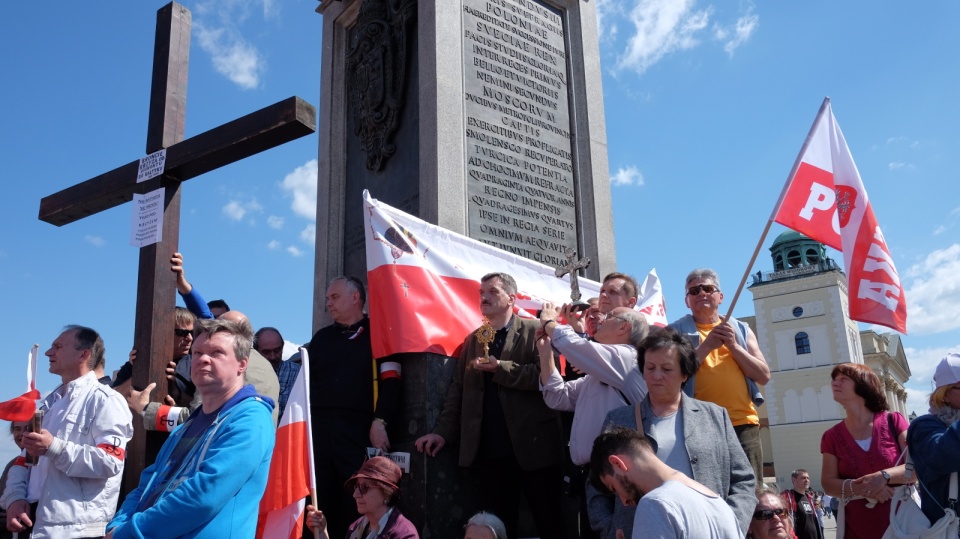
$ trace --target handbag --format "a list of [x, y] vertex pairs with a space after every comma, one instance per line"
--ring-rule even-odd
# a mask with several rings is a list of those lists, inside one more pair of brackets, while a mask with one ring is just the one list
[[[950, 477], [948, 501], [944, 516], [931, 525], [928, 519], [921, 509], [919, 497], [916, 488], [913, 484], [897, 486], [891, 502], [890, 515], [890, 525], [881, 539], [956, 539], [960, 530], [960, 520], [956, 512], [956, 506], [958, 491], [958, 472], [953, 472]], [[912, 460], [908, 455], [907, 460], [908, 469], [913, 467]]]

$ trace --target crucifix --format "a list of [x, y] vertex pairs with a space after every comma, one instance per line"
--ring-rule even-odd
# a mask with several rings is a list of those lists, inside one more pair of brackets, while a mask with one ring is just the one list
[[566, 248], [565, 253], [568, 263], [555, 269], [556, 278], [560, 278], [569, 273], [570, 275], [570, 282], [572, 306], [574, 311], [581, 311], [589, 308], [589, 304], [581, 300], [582, 295], [580, 291], [578, 279], [578, 270], [588, 268], [592, 260], [586, 257], [576, 261], [577, 252], [570, 248]]
[[[292, 97], [185, 140], [184, 135], [187, 77], [192, 13], [181, 5], [172, 2], [158, 10], [146, 149], [147, 155], [166, 148], [166, 162], [162, 175], [137, 183], [139, 159], [42, 199], [38, 219], [61, 226], [132, 200], [133, 196], [164, 187], [162, 242], [140, 248], [134, 339], [134, 347], [143, 360], [134, 362], [132, 380], [134, 386], [141, 389], [151, 382], [165, 380], [165, 366], [173, 357], [174, 311], [176, 292], [175, 274], [170, 270], [170, 259], [178, 249], [180, 206], [180, 184], [184, 181], [315, 132], [315, 107], [297, 97]], [[128, 446], [122, 491], [126, 493], [136, 487], [142, 470], [155, 456], [164, 439], [162, 433], [144, 431], [141, 421], [134, 420], [135, 434]], [[162, 402], [166, 390], [155, 396]]]

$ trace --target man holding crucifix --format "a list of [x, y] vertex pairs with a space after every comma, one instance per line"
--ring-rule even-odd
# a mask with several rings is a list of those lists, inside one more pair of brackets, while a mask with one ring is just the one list
[[563, 521], [557, 514], [562, 486], [562, 437], [558, 414], [546, 406], [539, 392], [539, 377], [535, 338], [539, 321], [519, 319], [513, 312], [517, 291], [516, 280], [506, 273], [491, 273], [480, 278], [480, 310], [495, 332], [489, 347], [489, 358], [482, 357], [482, 348], [475, 331], [467, 336], [436, 427], [432, 433], [423, 436], [415, 442], [418, 450], [434, 457], [448, 442], [460, 442], [459, 465], [476, 469], [481, 496], [481, 507], [503, 519], [510, 537], [517, 537], [520, 493], [524, 492], [541, 539], [566, 538]]

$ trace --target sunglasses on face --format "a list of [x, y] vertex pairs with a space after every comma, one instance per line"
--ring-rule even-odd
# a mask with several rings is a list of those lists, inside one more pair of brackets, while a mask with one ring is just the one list
[[776, 509], [768, 509], [758, 510], [754, 512], [753, 517], [754, 520], [763, 521], [767, 520], [772, 519], [774, 515], [781, 517], [787, 512], [784, 508], [778, 508]]
[[176, 336], [182, 338], [192, 334], [192, 330], [177, 328], [174, 330]]
[[706, 292], [708, 294], [714, 293], [719, 291], [719, 288], [713, 285], [707, 284], [703, 284], [691, 287], [687, 291], [688, 295], [694, 296], [699, 295], [700, 291]]
[[371, 485], [366, 483], [362, 483], [358, 481], [354, 483], [354, 490], [359, 492], [361, 496], [365, 496], [371, 487]]

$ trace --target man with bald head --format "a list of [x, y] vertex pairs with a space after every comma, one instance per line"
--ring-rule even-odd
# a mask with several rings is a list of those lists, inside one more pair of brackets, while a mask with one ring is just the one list
[[401, 365], [394, 356], [374, 360], [370, 338], [370, 320], [364, 312], [366, 295], [363, 283], [354, 276], [340, 276], [330, 280], [326, 292], [326, 310], [333, 322], [315, 333], [308, 347], [312, 422], [313, 426], [315, 471], [317, 480], [317, 506], [327, 518], [329, 537], [345, 537], [350, 523], [358, 517], [357, 505], [352, 496], [353, 491], [345, 492], [342, 486], [363, 463], [369, 446], [385, 452], [391, 450], [387, 429], [399, 407], [401, 384]]
[[283, 351], [285, 342], [278, 329], [268, 326], [258, 330], [254, 337], [254, 349], [269, 362], [278, 378], [280, 390], [279, 394], [278, 413], [282, 417], [288, 399], [301, 367], [300, 363], [283, 360]]
[[[597, 537], [588, 525], [586, 481], [593, 440], [598, 436], [607, 413], [622, 406], [639, 403], [647, 393], [647, 387], [637, 366], [637, 348], [648, 332], [648, 325], [642, 314], [627, 306], [615, 307], [599, 320], [591, 341], [581, 336], [588, 314], [574, 312], [569, 304], [561, 307], [546, 302], [541, 312], [541, 329], [538, 333], [537, 347], [540, 355], [540, 388], [546, 403], [551, 409], [574, 412], [569, 444], [570, 459], [580, 469], [580, 473], [571, 477], [571, 486], [581, 497], [581, 537]], [[555, 368], [554, 350], [564, 355], [568, 363], [586, 375], [581, 378], [564, 382]], [[562, 325], [557, 321], [561, 315], [568, 323]]]

